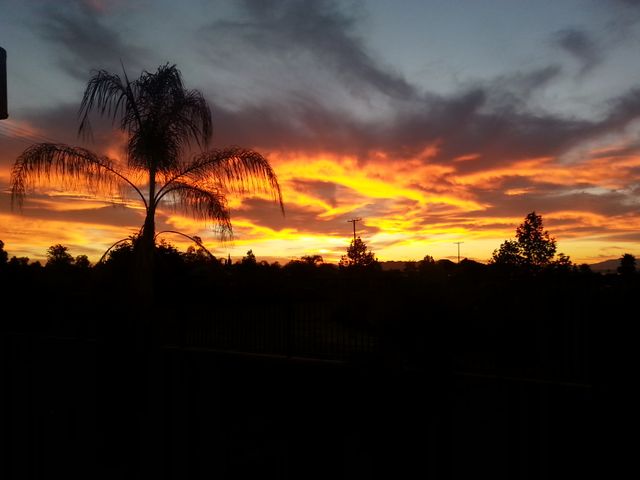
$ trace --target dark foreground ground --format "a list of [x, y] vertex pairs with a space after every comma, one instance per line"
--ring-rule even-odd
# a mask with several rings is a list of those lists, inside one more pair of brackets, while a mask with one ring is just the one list
[[626, 454], [619, 450], [626, 421], [620, 400], [608, 385], [458, 371], [441, 362], [433, 368], [413, 369], [383, 361], [362, 365], [321, 360], [222, 353], [194, 347], [153, 348], [145, 354], [90, 339], [14, 334], [2, 336], [2, 414], [0, 429], [4, 446], [1, 460], [2, 478], [50, 478], [58, 474], [66, 478], [410, 478], [465, 478], [480, 474], [498, 478], [573, 478], [595, 472], [610, 472]]
[[[39, 287], [40, 298], [6, 283], [0, 343], [0, 478], [441, 478], [579, 478], [587, 475], [615, 479], [635, 454], [633, 445], [623, 434], [634, 429], [635, 407], [629, 394], [636, 380], [637, 284], [599, 278], [500, 279], [481, 282], [465, 278], [415, 285], [400, 277], [353, 287], [359, 300], [355, 309], [352, 295], [340, 296], [341, 284], [328, 299], [314, 300], [298, 292], [290, 301], [284, 296], [266, 303], [261, 296], [242, 303], [242, 296], [156, 303], [149, 311], [106, 294], [96, 298], [78, 288]], [[21, 314], [8, 313], [15, 303], [22, 307]]]

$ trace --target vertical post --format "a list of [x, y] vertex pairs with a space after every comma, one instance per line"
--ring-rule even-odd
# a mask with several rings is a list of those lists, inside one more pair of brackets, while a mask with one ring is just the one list
[[356, 237], [356, 222], [363, 220], [360, 218], [353, 218], [355, 219], [348, 220], [346, 221], [353, 224], [353, 237], [355, 243]]
[[7, 83], [6, 56], [6, 50], [0, 47], [0, 120], [7, 119], [8, 117]]
[[465, 243], [463, 242], [455, 242], [453, 243], [457, 244], [457, 262], [459, 265], [460, 261], [460, 244]]

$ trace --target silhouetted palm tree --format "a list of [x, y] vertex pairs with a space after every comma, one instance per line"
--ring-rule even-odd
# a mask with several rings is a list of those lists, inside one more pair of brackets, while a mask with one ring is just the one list
[[[137, 194], [144, 205], [146, 213], [136, 247], [147, 265], [151, 261], [155, 244], [155, 214], [161, 202], [166, 200], [174, 207], [205, 221], [211, 221], [223, 236], [231, 232], [230, 216], [225, 195], [229, 191], [244, 193], [250, 190], [269, 193], [284, 212], [280, 190], [276, 176], [268, 162], [262, 155], [254, 151], [236, 147], [206, 151], [212, 134], [210, 109], [201, 92], [184, 88], [181, 75], [175, 65], [163, 65], [155, 73], [143, 72], [137, 80], [130, 81], [123, 69], [124, 77], [101, 70], [94, 73], [87, 86], [81, 104], [79, 134], [91, 135], [89, 115], [92, 111], [111, 118], [127, 136], [126, 165], [120, 165], [106, 157], [98, 155], [86, 149], [62, 144], [42, 143], [27, 148], [17, 159], [12, 170], [12, 200], [21, 205], [27, 190], [54, 173], [66, 187], [77, 188], [83, 187], [93, 193], [124, 199], [128, 191]], [[201, 152], [188, 161], [183, 157], [194, 142]]]

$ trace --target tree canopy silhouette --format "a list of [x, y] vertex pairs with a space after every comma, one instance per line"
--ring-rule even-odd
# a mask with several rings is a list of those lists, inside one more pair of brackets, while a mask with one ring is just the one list
[[342, 267], [367, 267], [375, 265], [378, 263], [372, 251], [368, 250], [367, 245], [363, 242], [359, 236], [350, 242], [351, 243], [347, 250], [347, 254], [342, 256], [338, 266]]
[[633, 275], [636, 271], [636, 260], [635, 256], [631, 254], [625, 253], [620, 259], [619, 265], [617, 268], [618, 273], [625, 276]]
[[[155, 73], [144, 71], [137, 80], [130, 81], [123, 68], [123, 77], [101, 70], [94, 72], [87, 85], [80, 107], [79, 135], [91, 135], [90, 113], [94, 112], [112, 119], [126, 136], [126, 162], [121, 164], [84, 148], [52, 143], [41, 143], [30, 146], [18, 158], [13, 166], [11, 179], [12, 201], [21, 206], [27, 192], [53, 176], [67, 188], [87, 190], [94, 194], [123, 201], [131, 194], [136, 195], [145, 207], [145, 218], [136, 243], [136, 250], [146, 266], [151, 264], [156, 240], [155, 215], [162, 201], [170, 207], [212, 224], [222, 237], [232, 234], [230, 216], [226, 198], [227, 193], [263, 192], [270, 195], [284, 212], [280, 188], [275, 174], [268, 161], [258, 152], [238, 147], [207, 150], [212, 134], [211, 111], [200, 91], [185, 89], [180, 71], [175, 66], [167, 64], [159, 67]], [[200, 153], [189, 159], [184, 158], [194, 143]]]
[[4, 250], [4, 243], [1, 239], [0, 242], [0, 266], [5, 265], [8, 261], [8, 252]]
[[519, 225], [516, 230], [516, 239], [503, 242], [499, 248], [493, 252], [491, 263], [502, 265], [538, 267], [544, 266], [550, 264], [556, 252], [556, 240], [545, 230], [543, 225], [542, 216], [536, 214], [534, 210], [526, 216], [522, 224]]
[[47, 261], [46, 266], [58, 268], [71, 266], [74, 260], [72, 255], [68, 251], [68, 247], [64, 246], [60, 244], [55, 245], [51, 246], [47, 249]]

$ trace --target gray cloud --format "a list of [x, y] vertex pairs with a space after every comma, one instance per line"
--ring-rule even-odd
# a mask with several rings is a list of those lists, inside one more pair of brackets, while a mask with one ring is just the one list
[[628, 6], [631, 7], [640, 7], [640, 0], [608, 0], [610, 3]]
[[[259, 77], [271, 74], [294, 81], [301, 76], [304, 90], [305, 80], [325, 70], [330, 78], [341, 81], [353, 95], [365, 95], [378, 92], [393, 98], [405, 99], [415, 96], [415, 88], [398, 74], [381, 66], [368, 50], [356, 32], [357, 18], [343, 9], [344, 5], [330, 0], [319, 0], [311, 2], [301, 2], [294, 0], [271, 1], [257, 0], [243, 0], [242, 5], [242, 19], [217, 21], [200, 31], [200, 38], [206, 42], [206, 55], [214, 57], [216, 64], [224, 62], [229, 68], [244, 63], [246, 69], [248, 64], [260, 66]], [[308, 68], [309, 64], [313, 67], [311, 72]]]
[[[585, 141], [621, 131], [640, 116], [640, 89], [635, 89], [607, 102], [607, 114], [599, 119], [584, 120], [528, 111], [520, 105], [511, 106], [507, 103], [493, 103], [498, 86], [471, 90], [447, 97], [416, 97], [415, 102], [398, 104], [396, 115], [382, 120], [361, 120], [309, 98], [298, 98], [289, 102], [269, 101], [236, 109], [213, 105], [214, 145], [241, 145], [258, 149], [313, 153], [327, 151], [357, 156], [365, 161], [371, 151], [385, 151], [394, 162], [417, 155], [429, 145], [439, 144], [439, 152], [427, 161], [449, 164], [459, 156], [477, 154], [478, 159], [455, 163], [456, 172], [463, 173], [478, 171], [532, 157], [558, 156]], [[32, 112], [26, 117], [57, 141], [77, 144], [77, 105], [64, 105], [52, 109]], [[100, 152], [112, 141], [110, 121], [96, 118], [95, 126], [96, 138], [88, 147]], [[632, 154], [633, 150], [608, 153], [619, 155]]]
[[113, 132], [114, 128], [110, 119], [96, 114], [92, 116], [92, 125], [94, 133], [93, 139], [87, 140], [78, 137], [79, 115], [80, 97], [76, 104], [64, 104], [42, 110], [25, 111], [24, 118], [38, 130], [46, 132], [46, 138], [42, 140], [83, 146], [94, 150], [98, 153], [103, 153], [104, 148], [113, 143]]
[[590, 33], [582, 29], [576, 28], [568, 28], [556, 32], [553, 39], [553, 43], [577, 59], [581, 64], [580, 72], [583, 74], [587, 73], [600, 64], [604, 58], [602, 50], [600, 46]]
[[140, 64], [139, 59], [144, 57], [145, 50], [130, 44], [122, 38], [121, 34], [106, 24], [102, 15], [101, 2], [66, 2], [62, 5], [47, 5], [35, 26], [37, 32], [45, 39], [56, 44], [60, 49], [60, 63], [62, 68], [71, 75], [81, 80], [86, 81], [92, 69], [104, 68], [110, 71], [121, 71], [121, 61], [129, 68], [139, 68]]
[[[282, 83], [295, 89], [283, 96], [265, 94], [275, 85], [268, 83], [263, 94], [244, 102], [228, 104], [219, 99], [214, 106], [214, 143], [219, 144], [237, 144], [250, 147], [311, 152], [328, 151], [356, 155], [365, 160], [372, 150], [384, 150], [396, 159], [412, 156], [436, 142], [440, 148], [438, 155], [429, 161], [448, 163], [462, 155], [477, 154], [479, 159], [455, 164], [459, 172], [474, 171], [530, 157], [560, 155], [580, 142], [624, 127], [640, 115], [640, 93], [633, 91], [610, 103], [608, 115], [601, 120], [569, 118], [528, 109], [528, 101], [533, 92], [552, 83], [560, 75], [560, 68], [553, 65], [535, 70], [504, 75], [446, 97], [419, 93], [400, 76], [377, 62], [357, 35], [358, 18], [341, 4], [328, 0], [314, 2], [245, 0], [241, 4], [240, 18], [215, 22], [200, 32], [200, 36], [207, 39], [206, 48], [229, 69], [239, 62], [259, 62], [259, 67], [276, 72], [255, 72], [256, 83], [272, 74]], [[129, 48], [118, 34], [104, 25], [99, 12], [86, 6], [77, 6], [53, 15], [45, 24], [44, 32], [68, 47], [77, 64], [92, 64], [101, 46], [96, 37], [109, 43], [104, 57], [116, 57], [118, 52]], [[347, 99], [365, 92], [384, 98], [392, 113], [366, 118], [352, 112], [329, 93], [337, 89], [334, 82], [327, 91], [313, 91], [308, 82], [322, 69], [331, 71], [326, 78], [338, 78], [351, 89]], [[566, 30], [557, 40], [567, 49], [590, 65], [598, 59], [595, 45], [585, 33], [575, 30]], [[305, 67], [314, 67], [300, 72], [299, 61]], [[100, 66], [110, 63], [100, 59]]]
[[483, 85], [482, 88], [486, 90], [488, 94], [488, 101], [495, 108], [509, 108], [517, 110], [526, 110], [530, 101], [535, 94], [545, 87], [553, 83], [562, 73], [562, 69], [556, 65], [550, 65], [545, 67], [535, 69], [531, 71], [518, 72], [501, 75]]
[[560, 155], [581, 142], [609, 133], [618, 132], [640, 116], [640, 91], [633, 90], [609, 102], [609, 112], [603, 119], [587, 120], [517, 110], [508, 106], [492, 108], [487, 90], [479, 88], [446, 98], [416, 99], [416, 103], [399, 110], [394, 117], [379, 121], [363, 121], [308, 100], [290, 104], [270, 103], [233, 110], [218, 106], [214, 108], [215, 141], [222, 144], [229, 143], [268, 149], [302, 150], [307, 152], [324, 151], [358, 155], [365, 159], [369, 151], [382, 150], [399, 159], [414, 155], [437, 142], [441, 151], [429, 161], [448, 163], [461, 155], [478, 154], [478, 160], [457, 163], [457, 169], [462, 172], [474, 171], [527, 158]]
[[[487, 209], [480, 212], [471, 212], [466, 215], [471, 218], [511, 217], [522, 215], [533, 210], [543, 214], [547, 212], [564, 211], [587, 212], [611, 218], [631, 215], [637, 212], [636, 195], [631, 191], [610, 191], [596, 194], [589, 192], [593, 185], [577, 183], [569, 185], [560, 185], [549, 183], [540, 182], [528, 177], [512, 176], [501, 179], [500, 183], [490, 188], [476, 187], [474, 193], [476, 200], [485, 205], [490, 205]], [[511, 189], [526, 189], [526, 193], [518, 195], [509, 195], [505, 192]], [[577, 225], [571, 225], [571, 232], [577, 231]]]
[[556, 65], [536, 70], [506, 75], [449, 96], [422, 95], [414, 93], [410, 100], [393, 101], [393, 113], [381, 118], [364, 119], [314, 97], [301, 95], [286, 99], [272, 98], [238, 107], [214, 105], [215, 142], [221, 144], [228, 143], [245, 145], [257, 148], [295, 150], [308, 152], [331, 151], [343, 154], [354, 154], [365, 160], [371, 151], [383, 150], [397, 160], [415, 155], [436, 142], [441, 150], [428, 161], [447, 163], [462, 155], [477, 154], [478, 160], [456, 163], [458, 172], [476, 171], [531, 157], [558, 156], [583, 143], [605, 135], [619, 133], [640, 116], [640, 89], [632, 89], [603, 104], [604, 115], [592, 118], [569, 117], [528, 108], [528, 96], [531, 92], [550, 84], [559, 76], [560, 70]]

